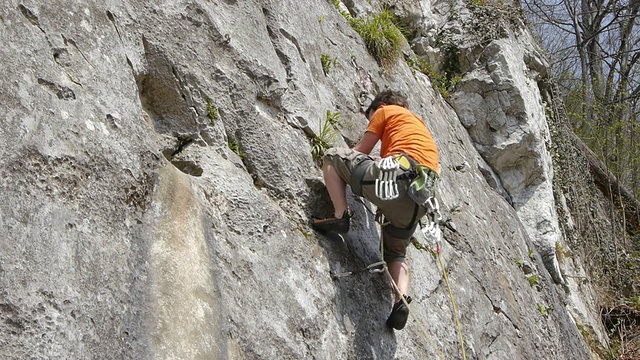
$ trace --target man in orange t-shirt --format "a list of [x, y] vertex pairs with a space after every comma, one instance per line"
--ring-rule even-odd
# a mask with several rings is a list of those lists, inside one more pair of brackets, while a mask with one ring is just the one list
[[[387, 89], [376, 96], [365, 113], [369, 124], [363, 137], [353, 149], [337, 148], [328, 149], [325, 154], [323, 164], [323, 174], [326, 186], [334, 207], [334, 216], [326, 219], [312, 219], [311, 224], [316, 230], [348, 233], [351, 214], [347, 207], [346, 192], [346, 184], [350, 185], [355, 194], [366, 198], [378, 208], [378, 212], [384, 215], [385, 223], [383, 227], [383, 256], [392, 277], [397, 286], [392, 312], [387, 321], [389, 327], [400, 330], [405, 327], [409, 310], [402, 298], [408, 303], [410, 299], [406, 294], [409, 284], [409, 274], [405, 259], [407, 247], [419, 220], [426, 212], [425, 208], [416, 204], [408, 195], [407, 190], [417, 165], [426, 166], [430, 175], [437, 178], [439, 171], [439, 163], [437, 147], [423, 120], [408, 110], [406, 98], [396, 92]], [[397, 174], [398, 197], [390, 200], [382, 200], [376, 195], [375, 180], [380, 176], [380, 159], [376, 160], [369, 155], [379, 140], [381, 140], [381, 157], [395, 156], [400, 164]]]

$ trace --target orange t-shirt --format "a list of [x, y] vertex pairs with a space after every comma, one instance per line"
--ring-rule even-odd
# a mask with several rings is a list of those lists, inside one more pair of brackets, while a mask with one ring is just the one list
[[437, 146], [423, 120], [404, 107], [396, 105], [382, 105], [372, 115], [366, 131], [371, 132], [379, 136], [382, 142], [381, 153], [382, 158], [397, 153], [403, 153], [409, 156], [420, 164], [427, 166], [438, 173], [440, 172]]

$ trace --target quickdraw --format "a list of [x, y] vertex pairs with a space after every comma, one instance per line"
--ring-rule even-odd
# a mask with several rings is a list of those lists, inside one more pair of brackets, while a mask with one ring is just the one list
[[397, 171], [400, 167], [398, 162], [394, 156], [388, 156], [376, 164], [380, 171], [378, 178], [375, 181], [375, 193], [378, 198], [382, 200], [392, 200], [400, 196], [396, 179], [397, 177]]
[[423, 238], [427, 244], [431, 244], [433, 250], [436, 254], [440, 254], [441, 250], [442, 236], [442, 232], [440, 228], [440, 223], [442, 220], [442, 216], [440, 212], [438, 200], [434, 197], [429, 197], [426, 201], [423, 206], [428, 210], [423, 219], [426, 219], [426, 223], [421, 220], [420, 223], [421, 231]]

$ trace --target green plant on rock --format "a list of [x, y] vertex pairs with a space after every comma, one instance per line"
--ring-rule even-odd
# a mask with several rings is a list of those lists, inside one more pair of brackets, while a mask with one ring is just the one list
[[483, 6], [485, 4], [483, 0], [468, 0], [468, 4], [471, 6]]
[[555, 242], [555, 247], [556, 257], [559, 263], [563, 262], [565, 258], [571, 257], [571, 253], [569, 249], [566, 245], [561, 244], [560, 242]]
[[207, 118], [213, 122], [214, 121], [218, 119], [219, 119], [219, 114], [216, 106], [212, 101], [211, 99], [207, 98], [206, 102], [207, 114]]
[[334, 0], [334, 4], [339, 11], [355, 31], [362, 37], [369, 52], [381, 65], [387, 67], [394, 64], [401, 54], [404, 37], [401, 27], [396, 21], [394, 16], [391, 11], [385, 8], [382, 12], [375, 14], [371, 14], [364, 19], [354, 18], [347, 12], [340, 10], [340, 1]]
[[228, 137], [228, 148], [239, 156], [241, 160], [245, 161], [244, 160], [246, 154], [243, 152], [241, 147], [236, 140], [232, 137]]
[[432, 68], [428, 61], [419, 58], [415, 59], [411, 57], [406, 57], [406, 64], [414, 70], [425, 74], [426, 75], [430, 76], [434, 73], [433, 72]]
[[332, 60], [328, 55], [322, 53], [321, 58], [321, 62], [323, 71], [326, 76], [329, 72], [332, 66], [336, 64], [337, 60], [338, 59], [334, 57]]
[[409, 58], [406, 61], [409, 66], [415, 70], [427, 75], [431, 80], [433, 89], [440, 93], [445, 99], [449, 98], [450, 92], [461, 79], [463, 78], [459, 75], [451, 77], [448, 72], [440, 73], [434, 70], [430, 64], [425, 60], [420, 59], [416, 60]]
[[317, 160], [321, 159], [327, 149], [331, 147], [331, 143], [339, 133], [335, 130], [335, 125], [339, 125], [339, 112], [333, 113], [328, 110], [325, 119], [320, 124], [320, 128], [317, 134], [313, 136], [311, 140], [312, 148], [312, 157]]
[[527, 278], [529, 283], [531, 287], [535, 286], [538, 282], [538, 277], [534, 275], [532, 275]]
[[545, 307], [542, 305], [538, 303], [537, 306], [539, 312], [546, 317], [551, 310], [552, 312], [553, 308], [551, 307]]
[[333, 0], [333, 3], [336, 8], [343, 17], [349, 21], [352, 19], [351, 15], [347, 12], [343, 10], [340, 8], [341, 2], [340, 0]]
[[521, 269], [524, 267], [524, 261], [520, 258], [515, 258], [514, 260], [518, 267]]
[[634, 308], [638, 311], [640, 311], [640, 296], [637, 294], [631, 294], [625, 302], [629, 304], [628, 305]]
[[446, 99], [449, 95], [449, 90], [453, 88], [461, 79], [460, 73], [462, 72], [460, 64], [460, 50], [457, 45], [450, 42], [443, 44], [443, 59], [441, 67], [442, 73], [434, 82], [435, 85]]
[[464, 25], [467, 31], [470, 40], [475, 43], [485, 45], [494, 40], [507, 37], [509, 33], [509, 29], [515, 30], [523, 28], [523, 13], [519, 5], [508, 5], [501, 1], [467, 0], [467, 8], [471, 13], [470, 21]]
[[617, 350], [615, 350], [616, 343], [615, 339], [612, 339], [611, 346], [609, 349], [605, 348], [598, 338], [592, 326], [588, 325], [584, 325], [576, 322], [576, 327], [591, 350], [598, 354], [600, 359], [617, 359], [617, 357], [613, 356]]
[[457, 83], [463, 78], [459, 75], [452, 78], [446, 72], [439, 76], [432, 79], [432, 84], [433, 88], [441, 94], [443, 98], [448, 99], [450, 95], [450, 90], [454, 88]]
[[327, 110], [325, 120], [335, 127], [344, 125], [340, 122], [339, 117], [340, 119], [340, 112], [337, 112], [333, 113], [329, 110]]

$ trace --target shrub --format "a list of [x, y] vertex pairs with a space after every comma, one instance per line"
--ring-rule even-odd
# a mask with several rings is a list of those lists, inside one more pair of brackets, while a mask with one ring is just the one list
[[321, 62], [323, 71], [326, 76], [329, 72], [332, 66], [336, 64], [337, 58], [335, 58], [331, 59], [328, 55], [322, 53], [321, 58]]
[[[390, 66], [394, 64], [401, 54], [401, 49], [404, 37], [399, 25], [395, 22], [395, 18], [391, 11], [386, 9], [379, 13], [370, 15], [364, 19], [353, 18], [346, 12], [339, 10], [343, 16], [357, 33], [362, 37], [369, 52], [382, 66]], [[334, 1], [335, 6], [339, 9], [339, 2]]]
[[327, 149], [331, 147], [331, 143], [338, 133], [333, 126], [339, 125], [339, 112], [332, 113], [328, 109], [325, 120], [320, 122], [320, 128], [317, 135], [311, 138], [312, 148], [312, 157], [316, 160], [321, 159]]
[[238, 155], [243, 162], [244, 160], [246, 155], [242, 149], [240, 145], [234, 138], [230, 137], [228, 137], [228, 147], [230, 150]]
[[207, 116], [209, 120], [213, 122], [219, 118], [219, 114], [216, 105], [210, 100], [212, 99], [207, 98], [206, 102], [207, 112]]

